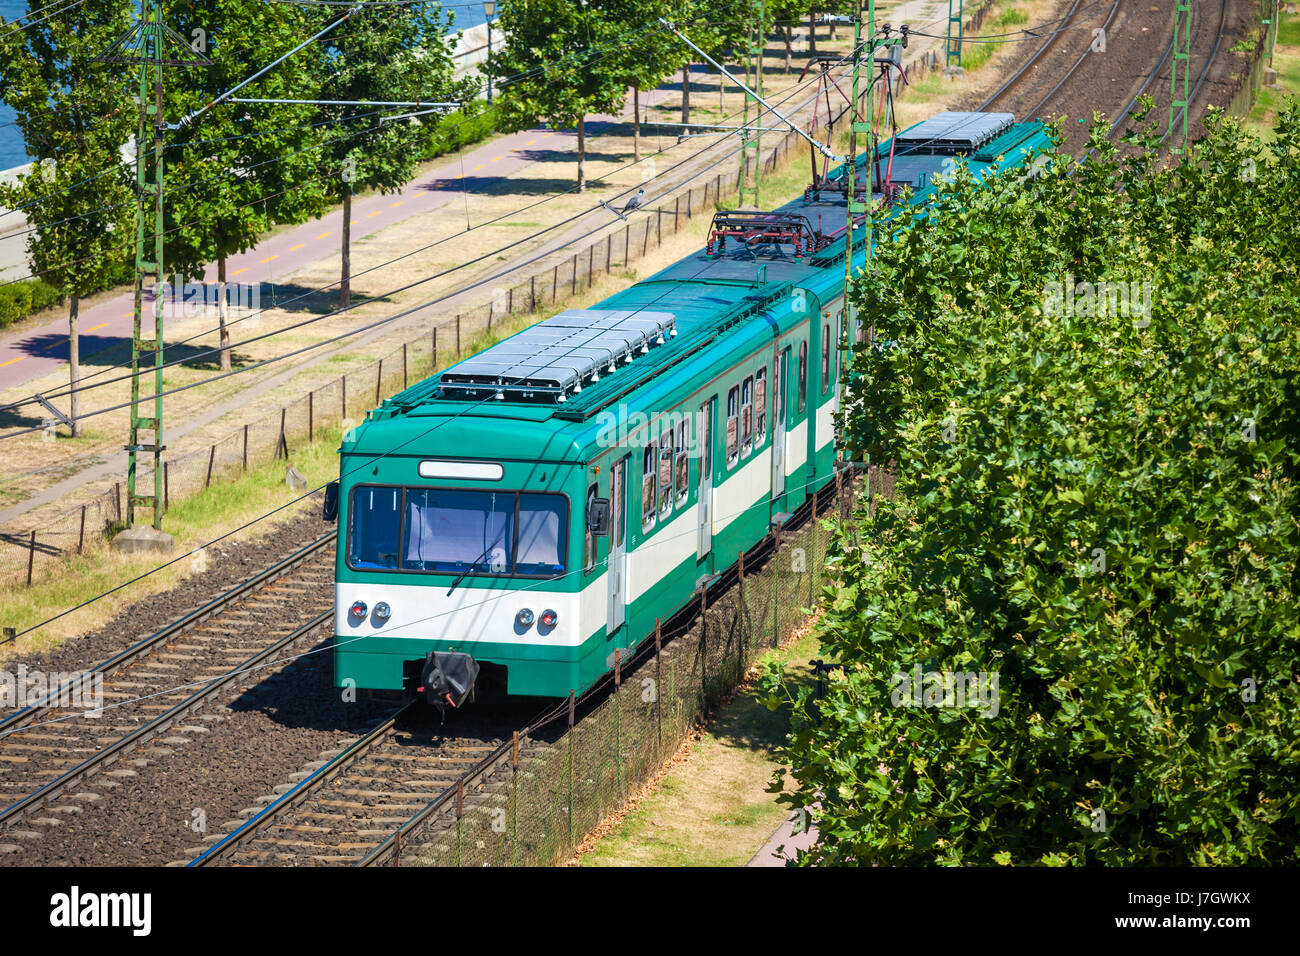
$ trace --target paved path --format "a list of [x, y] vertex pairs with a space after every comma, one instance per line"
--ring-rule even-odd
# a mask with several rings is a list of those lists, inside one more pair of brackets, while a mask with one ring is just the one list
[[[752, 867], [779, 867], [787, 865], [793, 859], [797, 850], [807, 850], [817, 841], [817, 831], [815, 827], [797, 835], [792, 834], [793, 822], [787, 818], [777, 829], [764, 845], [745, 866]], [[778, 854], [777, 847], [782, 847], [785, 852]]]
[[[536, 129], [505, 136], [472, 150], [463, 157], [450, 157], [429, 173], [406, 185], [399, 193], [355, 199], [353, 204], [352, 243], [404, 220], [448, 206], [467, 192], [499, 190], [513, 174], [557, 152], [576, 152], [576, 132]], [[342, 222], [341, 208], [320, 219], [268, 238], [250, 252], [227, 259], [228, 282], [274, 284], [303, 267], [339, 253]], [[0, 339], [0, 389], [18, 385], [64, 365], [69, 356], [66, 316], [40, 327]], [[83, 359], [101, 350], [131, 339], [133, 298], [129, 291], [80, 311], [80, 348]], [[595, 117], [587, 124], [589, 142], [611, 123], [626, 118], [631, 107], [618, 117]], [[654, 104], [674, 92], [671, 87], [643, 93], [642, 108]], [[215, 282], [216, 265], [209, 267], [204, 279]], [[23, 242], [23, 238], [8, 237], [0, 241], [10, 244]]]

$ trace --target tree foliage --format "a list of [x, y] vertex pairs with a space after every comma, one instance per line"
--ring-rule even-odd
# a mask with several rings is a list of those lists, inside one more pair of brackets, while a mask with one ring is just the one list
[[[823, 653], [840, 665], [820, 702], [800, 691], [787, 755], [798, 783], [788, 802], [814, 810], [820, 838], [803, 863], [1228, 864], [1296, 862], [1300, 836], [1297, 778], [1300, 714], [1295, 661], [1300, 653], [1300, 334], [1293, 318], [1300, 309], [1300, 109], [1293, 100], [1267, 148], [1219, 116], [1183, 163], [1164, 169], [1149, 151], [1124, 160], [1096, 129], [1086, 163], [1058, 155], [1039, 177], [1011, 173], [978, 186], [964, 169], [940, 190], [930, 218], [882, 237], [871, 273], [855, 285], [852, 298], [875, 325], [876, 346], [857, 348], [845, 424], [852, 448], [897, 463], [897, 493], [836, 538], [832, 559], [839, 581], [824, 600]], [[997, 716], [895, 694], [896, 675], [915, 669], [999, 674]], [[1084, 283], [1150, 283], [1150, 309], [1102, 307]]]
[[125, 3], [84, 4], [32, 22], [0, 26], [0, 85], [5, 102], [14, 109], [28, 149], [36, 161], [30, 172], [11, 185], [0, 185], [0, 205], [23, 209], [31, 230], [26, 243], [34, 272], [69, 300], [71, 416], [77, 416], [79, 367], [77, 318], [80, 298], [122, 279], [133, 254], [134, 187], [131, 168], [123, 162], [122, 148], [134, 133], [138, 112], [111, 66], [93, 61], [131, 23]]

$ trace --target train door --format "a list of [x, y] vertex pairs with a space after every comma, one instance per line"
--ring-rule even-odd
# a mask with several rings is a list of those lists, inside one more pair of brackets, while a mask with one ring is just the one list
[[773, 427], [771, 488], [773, 501], [778, 501], [785, 492], [786, 482], [786, 413], [785, 390], [788, 377], [791, 349], [787, 346], [784, 350], [780, 351], [774, 364], [772, 399], [773, 403], [772, 414]]
[[607, 636], [611, 636], [625, 623], [626, 585], [627, 474], [630, 455], [612, 465], [610, 477], [610, 528], [608, 558], [609, 599], [607, 621]]
[[698, 431], [699, 443], [698, 455], [699, 461], [698, 501], [697, 509], [698, 523], [697, 560], [703, 560], [708, 557], [712, 548], [713, 498], [713, 447], [718, 398], [714, 397], [703, 403], [700, 409], [699, 427]]

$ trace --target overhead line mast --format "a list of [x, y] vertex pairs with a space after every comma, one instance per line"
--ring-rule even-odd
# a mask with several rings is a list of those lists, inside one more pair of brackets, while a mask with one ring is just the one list
[[[152, 528], [161, 530], [164, 496], [161, 456], [163, 450], [164, 332], [165, 284], [164, 261], [164, 166], [163, 67], [210, 66], [211, 61], [195, 52], [184, 38], [164, 24], [161, 0], [141, 0], [139, 18], [132, 28], [112, 42], [96, 61], [139, 65], [137, 93], [139, 117], [135, 141], [137, 193], [131, 394], [125, 524], [134, 528], [137, 505], [152, 506]], [[155, 396], [152, 416], [141, 415], [140, 380], [142, 354], [152, 352]], [[153, 455], [153, 495], [136, 494], [138, 457], [141, 452]], [[153, 276], [154, 338], [144, 338], [144, 287], [148, 276]], [[153, 218], [152, 255], [148, 249], [149, 217]], [[145, 442], [140, 432], [153, 432], [152, 441]], [[152, 130], [152, 153], [145, 145]]]

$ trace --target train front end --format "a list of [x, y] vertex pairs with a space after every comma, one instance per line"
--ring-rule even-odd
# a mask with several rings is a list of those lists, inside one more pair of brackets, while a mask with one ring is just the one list
[[385, 416], [382, 409], [344, 438], [336, 503], [339, 528], [335, 593], [335, 681], [343, 693], [419, 695], [441, 709], [461, 707], [484, 694], [563, 696], [581, 687], [596, 663], [583, 660], [591, 635], [585, 634], [578, 577], [572, 573], [580, 558], [586, 525], [580, 465], [564, 460], [540, 422], [486, 417], [473, 407], [459, 414], [420, 414], [418, 408]]

